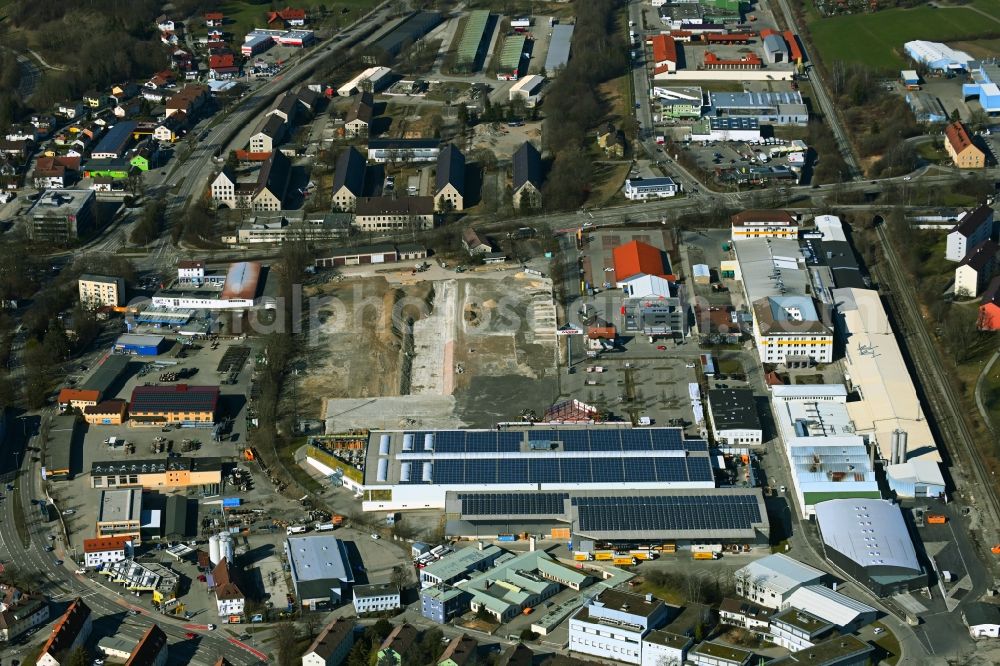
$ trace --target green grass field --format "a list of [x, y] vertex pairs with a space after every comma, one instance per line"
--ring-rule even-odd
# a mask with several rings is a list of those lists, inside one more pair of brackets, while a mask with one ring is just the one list
[[[851, 15], [816, 20], [810, 24], [813, 42], [828, 66], [837, 60], [862, 63], [887, 70], [897, 70], [907, 64], [901, 48], [905, 42], [918, 39], [948, 41], [996, 32], [1000, 27], [978, 13], [967, 8], [939, 9], [922, 7], [914, 9], [894, 9], [868, 14]], [[1000, 13], [993, 1], [993, 11]]]

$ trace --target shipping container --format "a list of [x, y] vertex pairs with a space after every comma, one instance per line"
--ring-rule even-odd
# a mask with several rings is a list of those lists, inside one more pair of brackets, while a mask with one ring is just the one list
[[512, 542], [516, 541], [516, 536], [511, 534], [502, 534], [497, 536], [497, 541], [504, 542]]
[[714, 552], [693, 552], [693, 559], [704, 560], [713, 560], [717, 558], [718, 554]]
[[570, 528], [551, 528], [551, 538], [557, 540], [566, 540], [571, 538], [571, 532]]
[[315, 530], [319, 532], [327, 531], [331, 531], [335, 528], [333, 523], [316, 523]]
[[611, 551], [598, 551], [594, 553], [594, 559], [601, 561], [609, 561], [614, 559], [615, 554]]
[[613, 564], [619, 566], [633, 566], [637, 564], [637, 558], [630, 556], [617, 556], [613, 558]]
[[925, 521], [929, 524], [943, 524], [947, 523], [947, 516], [940, 514], [928, 514]]

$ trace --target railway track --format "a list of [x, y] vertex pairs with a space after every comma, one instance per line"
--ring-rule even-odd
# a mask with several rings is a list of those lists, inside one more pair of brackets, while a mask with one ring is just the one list
[[978, 497], [985, 498], [985, 505], [989, 512], [992, 524], [990, 528], [992, 541], [985, 543], [986, 548], [997, 541], [997, 527], [1000, 523], [1000, 501], [991, 482], [991, 477], [976, 448], [975, 442], [958, 400], [948, 380], [948, 374], [943, 366], [937, 350], [920, 314], [920, 309], [911, 286], [904, 278], [905, 272], [902, 268], [894, 247], [887, 236], [884, 224], [879, 224], [876, 229], [889, 270], [884, 270], [884, 265], [877, 266], [876, 272], [881, 283], [890, 286], [889, 297], [896, 301], [898, 314], [906, 329], [902, 332], [910, 348], [910, 355], [922, 381], [925, 395], [933, 411], [940, 434], [961, 451], [962, 457], [966, 459], [979, 487]]

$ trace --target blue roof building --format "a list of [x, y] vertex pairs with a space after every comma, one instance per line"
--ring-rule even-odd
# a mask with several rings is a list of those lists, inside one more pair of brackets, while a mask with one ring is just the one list
[[995, 114], [1000, 113], [1000, 65], [989, 63], [975, 63], [972, 69], [971, 76], [974, 82], [963, 84], [963, 98], [977, 97], [980, 104], [984, 111], [989, 114]]
[[133, 133], [137, 127], [137, 121], [121, 121], [109, 129], [92, 151], [91, 157], [96, 159], [105, 158], [119, 158], [123, 157], [133, 138]]

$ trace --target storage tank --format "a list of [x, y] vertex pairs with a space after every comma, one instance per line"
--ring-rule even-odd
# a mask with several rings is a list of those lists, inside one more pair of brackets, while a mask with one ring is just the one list
[[219, 537], [214, 535], [209, 538], [209, 555], [210, 561], [213, 566], [217, 564], [221, 559]]
[[234, 541], [230, 533], [223, 532], [218, 535], [219, 553], [219, 562], [223, 558], [227, 558], [229, 564], [233, 564], [235, 547]]

